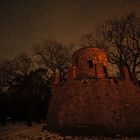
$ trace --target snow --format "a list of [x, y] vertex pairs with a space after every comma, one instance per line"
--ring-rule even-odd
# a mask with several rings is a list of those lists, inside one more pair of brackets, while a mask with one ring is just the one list
[[[65, 137], [58, 134], [49, 132], [47, 130], [43, 130], [42, 132], [42, 128], [44, 124], [41, 124], [33, 123], [33, 125], [32, 127], [28, 127], [24, 124], [26, 123], [18, 123], [14, 124], [9, 124], [5, 126], [0, 126], [0, 140], [112, 140], [114, 139], [112, 138], [107, 138], [99, 137], [101, 138], [91, 137], [84, 137], [78, 136], [80, 137], [74, 136], [65, 136]], [[140, 138], [130, 138], [124, 137], [126, 138], [115, 138], [114, 140], [140, 140]]]

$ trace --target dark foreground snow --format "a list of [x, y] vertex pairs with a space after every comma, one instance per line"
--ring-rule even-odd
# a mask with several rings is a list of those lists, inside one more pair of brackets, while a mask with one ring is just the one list
[[31, 127], [27, 127], [24, 123], [21, 123], [17, 124], [13, 124], [15, 125], [10, 124], [5, 126], [0, 126], [0, 140], [140, 140], [140, 138], [126, 138], [128, 137], [122, 138], [107, 138], [99, 137], [101, 138], [91, 137], [82, 137], [78, 136], [80, 137], [74, 136], [60, 136], [59, 134], [48, 132], [47, 130], [43, 130], [42, 132], [42, 128], [43, 124], [39, 124], [33, 123], [33, 126]]

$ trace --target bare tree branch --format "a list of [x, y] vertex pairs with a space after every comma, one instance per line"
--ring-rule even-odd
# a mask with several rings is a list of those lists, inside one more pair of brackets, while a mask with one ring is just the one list
[[59, 42], [52, 40], [44, 40], [43, 44], [42, 45], [38, 45], [34, 47], [34, 51], [37, 57], [37, 61], [38, 59], [41, 64], [42, 64], [53, 73], [55, 73], [56, 70], [59, 70], [61, 75], [61, 78], [65, 77], [64, 76], [65, 71], [66, 71], [71, 64], [71, 59], [73, 51], [73, 46], [72, 44], [66, 45], [65, 45], [60, 42]]

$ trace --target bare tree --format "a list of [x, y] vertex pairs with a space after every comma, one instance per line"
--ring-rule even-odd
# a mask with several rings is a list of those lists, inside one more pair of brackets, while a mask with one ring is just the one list
[[3, 62], [0, 63], [0, 91], [2, 92], [3, 89], [12, 85], [14, 81], [15, 77], [16, 79], [18, 75], [27, 76], [30, 72], [32, 68], [32, 60], [29, 56], [25, 54], [20, 54], [22, 55], [18, 56], [11, 60], [7, 60]]
[[33, 62], [31, 58], [32, 57], [30, 57], [26, 54], [22, 54], [18, 56], [13, 59], [13, 66], [14, 64], [16, 74], [20, 74], [26, 76], [28, 75], [33, 68]]
[[104, 49], [107, 55], [109, 63], [115, 64], [120, 67], [124, 66], [124, 65], [128, 68], [130, 76], [137, 76], [140, 72], [140, 18], [135, 15], [134, 13], [130, 13], [130, 14], [123, 18], [119, 19], [115, 18], [113, 19], [108, 21], [99, 28], [98, 27], [97, 31], [95, 35], [92, 34], [92, 42], [90, 38], [90, 43], [94, 42], [95, 44], [90, 46], [100, 47]]
[[136, 76], [140, 71], [139, 66], [140, 68], [140, 18], [136, 17], [136, 15], [132, 13], [126, 17], [122, 19], [114, 19], [110, 21], [109, 20], [106, 24], [105, 23], [99, 31], [98, 29], [99, 36], [103, 39], [98, 41], [104, 42], [99, 44], [104, 44], [103, 48], [104, 48], [107, 54], [109, 62], [117, 65], [120, 67], [124, 65], [128, 68], [130, 75], [130, 76], [135, 75]]
[[95, 47], [96, 46], [95, 41], [95, 37], [93, 33], [88, 33], [90, 34], [85, 34], [81, 37], [80, 44], [81, 47]]
[[[24, 112], [26, 115], [27, 122], [28, 126], [32, 126], [33, 111], [34, 99], [33, 93], [34, 89], [33, 82], [33, 77], [31, 76], [33, 68], [33, 62], [31, 58], [31, 57], [26, 54], [22, 54], [16, 57], [12, 60], [10, 61], [12, 62], [11, 64], [14, 69], [14, 73], [13, 78], [10, 84], [9, 92], [13, 95], [14, 99], [12, 100], [15, 100], [15, 98], [19, 98], [20, 101], [24, 103], [24, 109], [26, 109], [26, 110], [26, 112]], [[13, 104], [16, 111], [17, 112], [18, 112], [18, 108], [16, 107], [14, 103]], [[19, 101], [18, 103], [21, 108], [22, 106], [22, 105]], [[14, 116], [18, 115], [15, 112]], [[25, 110], [23, 110], [21, 111], [25, 111]]]
[[59, 42], [51, 40], [44, 40], [43, 44], [42, 45], [38, 45], [34, 47], [34, 50], [38, 60], [39, 60], [38, 62], [42, 64], [47, 68], [50, 73], [50, 75], [55, 73], [57, 69], [58, 70], [59, 70], [61, 77], [62, 78], [64, 78], [65, 73], [69, 66], [70, 66], [71, 62], [71, 58], [73, 51], [73, 45], [69, 44], [71, 45], [65, 45]]
[[[4, 100], [3, 101], [3, 96], [0, 96], [1, 98], [0, 98], [3, 104], [5, 103], [5, 107], [7, 108], [6, 112], [5, 109], [1, 107], [0, 112], [3, 116], [3, 120], [4, 120], [7, 112], [8, 112], [9, 117], [10, 115], [14, 124], [16, 120], [24, 120], [26, 121], [28, 126], [32, 126], [32, 122], [33, 118], [38, 117], [44, 117], [48, 107], [50, 96], [51, 98], [50, 85], [50, 78], [49, 80], [47, 76], [46, 78], [46, 70], [44, 69], [37, 69], [35, 70], [33, 66], [33, 62], [31, 58], [26, 54], [22, 54], [18, 56], [11, 60], [5, 61], [2, 63], [0, 63], [0, 93], [4, 93], [4, 91], [6, 92]], [[7, 103], [8, 100], [8, 105]]]
[[15, 70], [15, 66], [13, 64], [13, 60], [7, 60], [5, 61], [0, 63], [0, 90], [2, 93], [3, 89], [4, 89], [8, 87], [9, 87], [9, 85], [12, 81], [16, 75]]
[[8, 78], [9, 80], [7, 73], [7, 63], [2, 62], [0, 65], [0, 93], [2, 93], [4, 88], [7, 86]]

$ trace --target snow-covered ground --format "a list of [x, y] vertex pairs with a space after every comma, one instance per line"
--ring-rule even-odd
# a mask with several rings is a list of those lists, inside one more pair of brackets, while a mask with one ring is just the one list
[[[64, 136], [66, 137], [61, 136], [58, 134], [49, 132], [46, 130], [42, 131], [42, 128], [43, 124], [39, 124], [33, 123], [33, 125], [32, 127], [28, 127], [23, 123], [18, 123], [16, 124], [10, 124], [2, 127], [1, 125], [0, 128], [0, 140], [113, 140], [112, 138], [105, 138], [101, 137], [103, 138], [89, 137], [84, 137], [68, 136]], [[124, 137], [126, 138], [115, 138], [114, 140], [140, 140], [140, 138], [130, 138]]]

